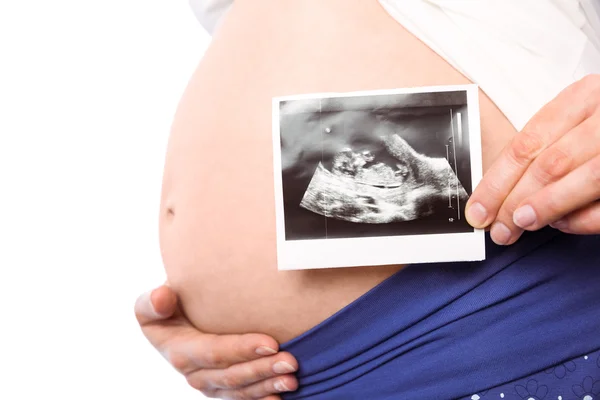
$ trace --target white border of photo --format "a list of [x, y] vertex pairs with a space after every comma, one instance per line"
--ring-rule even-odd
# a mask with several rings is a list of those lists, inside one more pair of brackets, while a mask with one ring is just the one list
[[277, 264], [279, 270], [291, 270], [412, 264], [438, 262], [478, 261], [485, 259], [485, 239], [483, 230], [476, 229], [472, 232], [462, 233], [428, 234], [332, 239], [285, 240], [285, 228], [281, 152], [280, 125], [280, 102], [301, 99], [316, 99], [375, 95], [467, 91], [467, 98], [472, 187], [476, 188], [482, 177], [481, 136], [478, 85], [461, 85], [435, 86], [339, 93], [330, 92], [277, 97], [273, 99], [273, 145], [277, 246]]

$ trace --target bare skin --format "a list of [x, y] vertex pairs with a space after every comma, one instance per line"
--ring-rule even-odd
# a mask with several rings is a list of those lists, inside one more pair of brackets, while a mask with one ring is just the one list
[[534, 231], [549, 225], [566, 233], [579, 234], [600, 234], [600, 75], [589, 75], [566, 88], [554, 99], [541, 109], [503, 151], [473, 194], [467, 205], [467, 216], [473, 227], [490, 227], [491, 238], [498, 244], [505, 245], [514, 243], [525, 230]]
[[202, 392], [205, 396], [226, 399], [251, 399], [278, 400], [277, 393], [296, 390], [299, 384], [293, 373], [298, 369], [298, 363], [290, 353], [278, 352], [279, 345], [274, 339], [262, 334], [228, 335], [215, 335], [198, 331], [181, 312], [175, 292], [166, 285], [140, 296], [135, 303], [135, 314], [144, 334], [152, 345], [159, 350], [172, 366], [185, 377], [190, 386]]
[[[166, 157], [160, 221], [161, 247], [170, 285], [180, 296], [184, 312], [196, 327], [210, 333], [233, 333], [262, 332], [284, 342], [307, 330], [347, 305], [402, 267], [395, 266], [278, 273], [275, 260], [275, 233], [271, 133], [271, 100], [272, 96], [329, 91], [349, 91], [432, 85], [471, 83], [425, 45], [405, 30], [374, 1], [316, 0], [289, 3], [272, 0], [237, 1], [226, 18], [190, 82], [176, 115]], [[488, 167], [516, 132], [496, 106], [482, 93], [481, 98], [484, 168]]]
[[[184, 297], [179, 305], [174, 290], [164, 286], [139, 298], [135, 311], [145, 336], [187, 380], [190, 385], [209, 397], [277, 400], [279, 392], [297, 389], [297, 381], [293, 374], [298, 365], [291, 354], [278, 351], [277, 340], [285, 340], [313, 326], [401, 268], [401, 266], [277, 274], [273, 261], [271, 201], [270, 132], [270, 96], [336, 89], [340, 91], [469, 82], [389, 17], [373, 2], [341, 0], [324, 2], [313, 0], [283, 4], [268, 0], [238, 1], [194, 76], [180, 106], [175, 122], [166, 164], [161, 215], [161, 241], [168, 274]], [[476, 227], [488, 227], [495, 221], [492, 236], [498, 243], [497, 223], [504, 223], [512, 232], [509, 242], [514, 242], [523, 229], [534, 230], [548, 223], [566, 232], [584, 234], [600, 233], [600, 207], [598, 200], [598, 118], [600, 114], [600, 76], [591, 76], [569, 88], [534, 117], [524, 132], [518, 134], [483, 92], [481, 97], [484, 167], [484, 180], [469, 201], [469, 221]], [[512, 212], [519, 207], [532, 206], [538, 218], [534, 223], [524, 223], [522, 214]], [[237, 167], [218, 167], [222, 151], [240, 160]], [[251, 201], [240, 210], [231, 196], [244, 196]], [[575, 189], [581, 196], [563, 196], [565, 185]], [[473, 213], [475, 202], [484, 203], [485, 215]], [[253, 332], [261, 333], [218, 335], [206, 332]], [[231, 184], [232, 179], [248, 183], [245, 188]], [[246, 151], [233, 149], [236, 143], [245, 145]], [[584, 151], [576, 143], [591, 144]], [[290, 367], [282, 370], [282, 361]]]

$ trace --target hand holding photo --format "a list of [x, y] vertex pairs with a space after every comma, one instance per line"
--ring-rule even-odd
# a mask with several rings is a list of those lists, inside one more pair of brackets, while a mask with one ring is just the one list
[[467, 85], [334, 94], [318, 94], [276, 98], [273, 102], [273, 129], [278, 265], [278, 269], [304, 269], [449, 261], [482, 260], [485, 256], [483, 231], [475, 230], [468, 225], [463, 215], [466, 202], [481, 177], [481, 151], [477, 86]]

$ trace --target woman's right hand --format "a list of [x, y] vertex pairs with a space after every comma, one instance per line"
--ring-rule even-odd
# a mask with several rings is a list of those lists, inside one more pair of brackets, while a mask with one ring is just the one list
[[178, 298], [174, 291], [165, 285], [139, 296], [135, 304], [135, 314], [145, 336], [150, 342], [171, 364], [176, 370], [185, 376], [189, 385], [198, 390], [208, 397], [226, 399], [254, 399], [273, 400], [280, 399], [278, 393], [297, 390], [298, 385], [297, 379], [293, 374], [298, 368], [297, 360], [289, 353], [278, 351], [278, 343], [271, 337], [261, 334], [225, 335], [206, 334], [197, 330], [183, 314], [178, 305]]

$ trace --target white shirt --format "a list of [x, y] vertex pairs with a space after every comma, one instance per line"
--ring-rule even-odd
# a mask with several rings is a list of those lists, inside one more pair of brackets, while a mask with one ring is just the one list
[[[554, 98], [562, 89], [586, 75], [600, 72], [600, 0], [379, 0], [386, 11], [407, 29], [483, 90], [508, 118], [517, 130], [521, 130], [529, 119], [544, 105]], [[234, 0], [189, 0], [198, 20], [211, 34]]]

